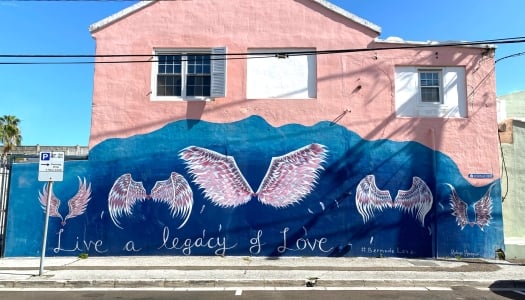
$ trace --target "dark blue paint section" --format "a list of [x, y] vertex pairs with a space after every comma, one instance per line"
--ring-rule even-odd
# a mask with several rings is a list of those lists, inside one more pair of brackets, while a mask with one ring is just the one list
[[[461, 176], [454, 162], [446, 156], [415, 142], [395, 142], [387, 140], [367, 141], [345, 128], [329, 122], [320, 122], [314, 126], [288, 125], [275, 128], [259, 117], [252, 117], [235, 123], [218, 124], [195, 120], [174, 122], [157, 131], [124, 139], [110, 139], [92, 148], [88, 161], [66, 161], [64, 181], [54, 183], [54, 192], [61, 201], [59, 211], [63, 217], [68, 213], [67, 201], [78, 191], [78, 176], [91, 183], [92, 195], [86, 211], [62, 226], [59, 218], [50, 217], [46, 256], [75, 256], [81, 253], [93, 255], [243, 255], [266, 256], [360, 256], [431, 257], [436, 256], [493, 257], [495, 249], [504, 247], [499, 180], [492, 192], [493, 206], [491, 225], [482, 228], [468, 226], [462, 229], [457, 225], [450, 206], [450, 189], [442, 183], [453, 184], [463, 200], [470, 205], [484, 195], [488, 187], [474, 188]], [[311, 194], [300, 202], [285, 208], [275, 208], [261, 203], [255, 197], [246, 204], [233, 208], [218, 207], [205, 198], [201, 189], [193, 183], [178, 152], [188, 146], [195, 145], [233, 156], [253, 190], [258, 189], [273, 156], [279, 156], [311, 143], [325, 145], [329, 152], [318, 182]], [[12, 169], [12, 178], [9, 202], [5, 256], [39, 256], [45, 214], [37, 198], [45, 183], [37, 182], [38, 164], [15, 164]], [[131, 215], [119, 217], [121, 229], [112, 222], [108, 210], [108, 195], [116, 179], [124, 173], [130, 173], [135, 181], [141, 181], [149, 194], [156, 181], [168, 179], [172, 171], [183, 175], [189, 183], [194, 195], [194, 202], [189, 221], [179, 229], [183, 219], [172, 217], [166, 203], [149, 201], [139, 202], [132, 207]], [[374, 216], [365, 223], [356, 206], [356, 187], [363, 177], [374, 174], [378, 188], [389, 191], [393, 200], [399, 190], [410, 190], [413, 176], [418, 176], [428, 185], [434, 197], [433, 208], [426, 216], [424, 226], [409, 212], [391, 208], [374, 211]], [[473, 221], [475, 217], [469, 207], [469, 216]]]

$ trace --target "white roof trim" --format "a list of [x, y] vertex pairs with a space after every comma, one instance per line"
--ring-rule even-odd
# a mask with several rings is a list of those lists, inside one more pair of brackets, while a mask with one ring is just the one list
[[389, 37], [385, 39], [375, 38], [374, 43], [396, 44], [411, 45], [418, 45], [425, 46], [423, 45], [434, 46], [447, 46], [447, 45], [459, 47], [485, 48], [496, 48], [495, 44], [485, 44], [469, 45], [467, 41], [429, 41], [431, 40], [425, 41], [411, 41], [405, 40], [399, 37]]
[[[158, 0], [148, 0], [146, 1], [141, 1], [112, 15], [101, 20], [93, 24], [89, 27], [90, 32], [94, 32], [131, 14], [157, 1]], [[342, 16], [366, 27], [378, 33], [382, 32], [380, 27], [343, 9], [325, 0], [311, 0], [332, 11]]]
[[157, 1], [155, 0], [149, 0], [145, 1], [141, 1], [118, 12], [95, 23], [89, 26], [89, 31], [92, 32], [96, 31], [127, 16]]

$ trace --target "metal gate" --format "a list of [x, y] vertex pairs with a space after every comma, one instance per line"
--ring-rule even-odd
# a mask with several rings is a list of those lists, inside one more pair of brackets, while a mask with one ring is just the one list
[[11, 162], [4, 158], [0, 158], [0, 257], [3, 257], [4, 252], [5, 240], [5, 231], [7, 219], [6, 217], [7, 211], [7, 201], [8, 197], [9, 177], [10, 179], [9, 173]]

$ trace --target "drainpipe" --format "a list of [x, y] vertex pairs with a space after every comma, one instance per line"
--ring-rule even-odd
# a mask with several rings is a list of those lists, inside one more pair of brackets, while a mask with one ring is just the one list
[[[437, 165], [436, 145], [435, 128], [429, 128], [430, 133], [432, 152], [432, 174], [434, 178], [434, 193], [437, 198], [437, 173], [436, 175]], [[438, 249], [438, 237], [437, 239], [438, 231], [438, 217], [436, 199], [434, 199], [433, 203], [434, 217], [432, 237], [433, 249], [433, 257], [437, 259]]]

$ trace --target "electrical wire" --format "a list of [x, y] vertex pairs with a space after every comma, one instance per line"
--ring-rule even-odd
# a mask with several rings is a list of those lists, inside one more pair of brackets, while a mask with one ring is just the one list
[[[466, 42], [454, 42], [430, 44], [405, 45], [388, 47], [366, 48], [315, 50], [293, 51], [265, 52], [248, 52], [236, 53], [214, 54], [207, 53], [207, 54], [192, 53], [192, 55], [210, 55], [212, 60], [229, 60], [238, 59], [271, 58], [273, 57], [284, 58], [292, 56], [319, 55], [348, 53], [395, 50], [452, 47], [463, 47], [485, 45], [489, 46], [499, 44], [525, 43], [525, 37], [513, 37], [509, 38], [504, 38]], [[0, 61], [0, 65], [16, 65], [39, 64], [80, 64], [117, 63], [134, 63], [157, 62], [153, 58], [163, 54], [98, 54], [94, 55], [88, 54], [0, 54], [0, 58], [9, 59], [20, 59], [17, 61]], [[85, 59], [108, 58], [142, 58], [149, 57], [149, 59], [136, 59], [128, 60], [128, 59], [109, 61], [19, 61], [22, 59], [38, 58], [43, 59], [65, 59], [76, 58]], [[516, 56], [525, 54], [525, 53], [512, 54]], [[498, 60], [509, 58], [505, 57]]]
[[500, 133], [498, 128], [498, 138], [500, 150], [502, 161], [502, 174], [503, 172], [505, 173], [506, 185], [506, 190], [504, 195], [502, 196], [501, 200], [503, 203], [508, 193], [509, 187], [508, 175], [507, 170], [506, 163], [504, 155], [504, 153], [502, 145]]

